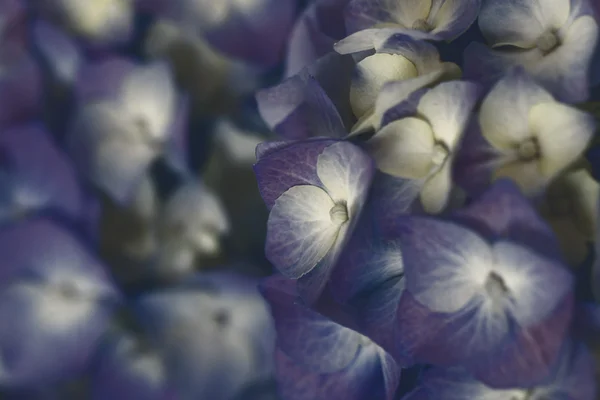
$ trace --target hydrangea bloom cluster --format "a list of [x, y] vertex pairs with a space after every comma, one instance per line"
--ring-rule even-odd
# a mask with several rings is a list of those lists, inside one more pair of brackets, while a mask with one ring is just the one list
[[269, 213], [265, 254], [278, 273], [264, 283], [261, 290], [271, 307], [277, 333], [277, 379], [283, 399], [405, 399], [409, 400], [558, 399], [596, 400], [598, 394], [598, 297], [600, 277], [597, 237], [600, 190], [591, 150], [596, 144], [597, 120], [590, 106], [598, 101], [595, 75], [599, 16], [587, 0], [466, 0], [444, 1], [378, 0], [316, 1], [299, 18], [288, 49], [286, 79], [256, 94], [261, 117], [282, 139], [259, 144], [254, 168], [259, 188]]
[[600, 3], [596, 0], [0, 0], [0, 399], [275, 400], [600, 400], [600, 152], [598, 134], [600, 115]]

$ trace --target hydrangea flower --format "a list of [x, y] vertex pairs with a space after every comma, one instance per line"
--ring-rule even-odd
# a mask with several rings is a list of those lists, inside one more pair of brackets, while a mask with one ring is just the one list
[[416, 216], [405, 216], [389, 226], [396, 234], [402, 255], [406, 286], [398, 307], [398, 340], [403, 348], [418, 361], [444, 365], [461, 365], [481, 381], [491, 386], [505, 388], [537, 384], [544, 378], [555, 361], [570, 325], [573, 301], [573, 278], [561, 262], [557, 244], [553, 234], [510, 181], [501, 181], [470, 206], [460, 210], [448, 221]]
[[374, 170], [372, 160], [356, 146], [348, 142], [317, 139], [306, 141], [266, 145], [258, 148], [255, 170], [262, 197], [270, 211], [267, 223], [266, 255], [269, 260], [285, 277], [299, 279], [299, 289], [303, 298], [313, 303], [323, 290], [329, 274], [350, 235], [363, 207]]
[[11, 388], [33, 388], [54, 383], [81, 372], [87, 367], [99, 339], [106, 330], [115, 304], [119, 300], [119, 296], [104, 267], [69, 231], [46, 218], [34, 218], [0, 230], [0, 251], [3, 255], [0, 268], [0, 279], [3, 283], [0, 293], [0, 318], [2, 322], [0, 330], [0, 386]]
[[151, 342], [159, 347], [165, 363], [168, 383], [178, 398], [208, 398], [218, 400], [230, 400], [248, 384], [266, 379], [272, 371], [274, 336], [272, 324], [266, 304], [258, 292], [255, 281], [240, 276], [224, 273], [213, 273], [195, 276], [178, 286], [143, 295], [135, 303], [136, 315]]
[[263, 295], [270, 305], [277, 333], [276, 374], [280, 394], [283, 400], [296, 400], [307, 399], [324, 400], [334, 398], [357, 399], [393, 399], [400, 377], [400, 370], [390, 355], [366, 337], [347, 327], [339, 324], [302, 304], [295, 287], [295, 281], [275, 276], [266, 280], [261, 286]]
[[77, 221], [85, 217], [87, 210], [84, 194], [80, 188], [73, 168], [66, 156], [54, 144], [50, 135], [40, 123], [32, 123], [5, 130], [0, 133], [0, 150], [2, 167], [0, 167], [0, 222], [10, 222], [18, 220], [28, 214], [46, 211], [52, 211], [73, 221]]
[[[462, 135], [470, 119], [472, 109], [474, 108], [478, 97], [478, 90], [475, 84], [462, 81], [452, 81], [440, 84], [432, 89], [420, 91], [408, 101], [386, 111], [383, 117], [383, 127], [364, 144], [380, 170], [393, 176], [418, 180], [421, 187], [420, 200], [424, 210], [429, 213], [438, 213], [446, 206], [452, 187], [452, 166], [455, 155], [460, 145]], [[396, 115], [402, 118], [391, 121]]]
[[594, 375], [594, 361], [588, 349], [582, 343], [567, 343], [553, 372], [545, 382], [530, 388], [515, 388], [499, 389], [488, 386], [475, 379], [464, 370], [459, 368], [446, 368], [434, 367], [423, 374], [420, 385], [410, 394], [404, 397], [403, 400], [459, 400], [482, 399], [499, 400], [503, 399], [520, 400], [536, 400], [566, 398], [574, 400], [591, 400], [596, 398], [597, 388]]
[[555, 100], [552, 95], [533, 81], [522, 68], [518, 68], [513, 70], [497, 83], [483, 101], [478, 118], [478, 125], [465, 139], [462, 153], [457, 161], [457, 178], [467, 191], [479, 191], [491, 181], [503, 177], [512, 178], [525, 194], [532, 196], [540, 194], [557, 176], [574, 163], [582, 156], [594, 132], [595, 124], [592, 116]]
[[588, 0], [557, 0], [553, 1], [517, 0], [513, 1], [491, 0], [483, 3], [479, 19], [479, 26], [487, 41], [494, 50], [490, 50], [479, 44], [473, 44], [466, 52], [466, 73], [483, 74], [484, 80], [497, 78], [510, 67], [518, 65], [523, 67], [542, 85], [561, 101], [574, 103], [586, 100], [589, 94], [588, 71], [598, 38], [598, 25]]
[[96, 185], [117, 202], [122, 204], [130, 201], [151, 162], [160, 156], [166, 156], [180, 164], [186, 144], [182, 141], [186, 111], [184, 100], [178, 97], [168, 66], [161, 62], [138, 66], [124, 59], [109, 59], [99, 63], [87, 66], [81, 71], [77, 88], [79, 106], [73, 118], [68, 135], [69, 152], [78, 168]]
[[352, 40], [365, 40], [386, 38], [396, 33], [404, 33], [423, 39], [451, 41], [467, 30], [477, 17], [482, 0], [459, 0], [455, 1], [433, 0], [351, 0], [346, 9], [346, 25], [351, 36]]

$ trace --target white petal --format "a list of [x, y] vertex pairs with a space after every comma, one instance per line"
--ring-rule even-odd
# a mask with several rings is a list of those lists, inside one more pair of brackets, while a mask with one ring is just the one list
[[127, 78], [121, 93], [121, 100], [123, 111], [128, 113], [137, 122], [143, 125], [151, 139], [162, 140], [168, 133], [167, 129], [173, 117], [176, 101], [176, 95], [174, 85], [168, 65], [160, 61], [146, 66], [135, 68]]
[[546, 186], [548, 182], [541, 173], [539, 163], [535, 161], [528, 162], [514, 161], [507, 162], [495, 170], [494, 175], [494, 179], [509, 178], [516, 182], [525, 195], [534, 195], [538, 193]]
[[548, 179], [552, 179], [558, 173], [578, 159], [582, 154], [593, 135], [595, 129], [593, 117], [585, 113], [568, 106], [558, 103], [547, 103], [534, 106], [530, 112], [530, 122], [531, 130], [538, 139], [541, 151], [540, 169], [542, 174]]
[[350, 100], [353, 111], [356, 117], [359, 118], [374, 107], [377, 96], [386, 82], [393, 81], [398, 81], [416, 77], [418, 74], [414, 64], [402, 55], [392, 54], [378, 53], [364, 59], [357, 64], [355, 73], [350, 90]]
[[370, 152], [380, 170], [391, 175], [408, 178], [425, 178], [430, 171], [432, 163], [431, 158], [435, 143], [431, 126], [426, 122], [418, 118], [410, 117], [395, 121], [387, 125], [366, 143]]
[[432, 215], [441, 212], [446, 207], [452, 187], [451, 168], [451, 159], [447, 159], [440, 171], [437, 172], [426, 181], [421, 191], [420, 196], [421, 202], [424, 210]]
[[375, 111], [372, 118], [376, 121], [375, 128], [380, 128], [381, 120], [384, 114], [391, 108], [401, 103], [409, 97], [412, 93], [447, 77], [456, 76], [458, 67], [454, 64], [450, 63], [443, 63], [442, 68], [424, 75], [420, 75], [414, 78], [401, 81], [389, 82], [383, 87], [377, 98], [375, 105]]
[[110, 195], [117, 201], [124, 202], [133, 194], [136, 186], [143, 179], [145, 170], [156, 154], [157, 150], [140, 141], [138, 130], [121, 110], [116, 108], [112, 102], [90, 104], [80, 111], [70, 132], [69, 143], [71, 150], [71, 154], [79, 168], [89, 174], [91, 180]]
[[569, 14], [569, 0], [486, 0], [483, 4], [479, 17], [479, 25], [483, 34], [492, 46], [511, 45], [526, 48], [534, 47], [537, 40], [541, 34], [550, 29], [558, 30], [567, 21]]
[[428, 92], [420, 99], [418, 107], [418, 112], [425, 117], [431, 125], [436, 139], [445, 143], [452, 152], [462, 135], [477, 99], [477, 87], [474, 83], [461, 81], [452, 81], [439, 84]]
[[284, 276], [291, 278], [298, 278], [311, 271], [323, 258], [332, 247], [335, 242], [339, 228], [339, 226], [333, 223], [330, 215], [330, 211], [334, 205], [333, 200], [324, 190], [314, 186], [302, 185], [292, 187], [277, 199], [268, 218], [266, 252], [269, 259]]
[[539, 322], [552, 313], [557, 305], [571, 289], [572, 278], [569, 271], [561, 265], [546, 259], [527, 249], [510, 242], [501, 241], [494, 244], [493, 251], [495, 261], [494, 270], [502, 279], [512, 298], [512, 312], [518, 322], [524, 326]]
[[530, 136], [529, 111], [533, 105], [555, 101], [552, 96], [522, 72], [517, 71], [509, 74], [496, 84], [480, 106], [479, 121], [483, 136], [498, 150], [512, 151], [514, 147]]
[[327, 192], [335, 203], [346, 203], [349, 214], [358, 211], [354, 208], [361, 205], [363, 200], [371, 181], [373, 170], [373, 163], [370, 157], [362, 150], [353, 144], [346, 142], [339, 142], [327, 147], [319, 156], [317, 163], [317, 173]]
[[557, 49], [545, 56], [540, 62], [526, 66], [532, 75], [556, 95], [559, 100], [567, 102], [578, 102], [587, 100], [589, 92], [588, 88], [589, 84], [588, 77], [590, 66], [590, 61], [594, 52], [598, 38], [598, 26], [595, 20], [589, 16], [584, 16], [579, 18], [569, 27], [563, 40]]
[[391, 8], [390, 12], [400, 24], [407, 28], [412, 29], [413, 23], [418, 20], [426, 21], [430, 11], [432, 0], [398, 0], [393, 2], [395, 4], [389, 8]]

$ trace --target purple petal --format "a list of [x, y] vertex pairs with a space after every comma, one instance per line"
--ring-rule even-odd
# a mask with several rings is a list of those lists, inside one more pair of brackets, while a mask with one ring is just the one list
[[42, 80], [41, 71], [33, 58], [26, 54], [21, 54], [3, 66], [5, 70], [0, 78], [0, 127], [4, 127], [27, 120], [35, 115], [40, 111], [42, 103]]
[[276, 378], [279, 388], [279, 392], [283, 400], [302, 400], [306, 399], [325, 400], [340, 398], [351, 400], [361, 400], [367, 398], [375, 400], [383, 399], [392, 400], [395, 387], [384, 379], [380, 362], [378, 357], [372, 357], [372, 352], [363, 350], [359, 354], [353, 365], [344, 370], [328, 374], [319, 374], [296, 363], [281, 351], [276, 352]]
[[515, 242], [524, 244], [539, 253], [553, 259], [561, 259], [560, 251], [557, 240], [552, 230], [537, 213], [515, 184], [508, 180], [500, 180], [467, 207], [456, 212], [453, 217], [457, 221], [481, 233], [489, 240], [509, 239]]
[[434, 311], [451, 313], [463, 309], [479, 292], [480, 286], [485, 280], [488, 266], [492, 264], [492, 256], [489, 244], [473, 232], [458, 225], [423, 217], [405, 217], [394, 227], [400, 241], [406, 276], [407, 288], [417, 300]]
[[442, 400], [459, 399], [469, 399], [482, 398], [491, 399], [520, 398], [527, 395], [535, 397], [541, 396], [545, 398], [565, 398], [577, 400], [591, 399], [595, 398], [594, 365], [591, 355], [584, 345], [577, 343], [573, 343], [569, 340], [564, 345], [560, 357], [555, 365], [556, 369], [552, 374], [548, 376], [548, 381], [529, 389], [521, 388], [493, 388], [476, 379], [464, 369], [458, 367], [448, 368], [435, 367], [428, 370], [423, 374], [421, 382], [417, 390], [427, 394], [429, 398]]
[[67, 160], [66, 155], [62, 154], [52, 141], [50, 136], [40, 124], [30, 124], [3, 131], [0, 137], [0, 148], [9, 158], [11, 164], [4, 178], [8, 180], [8, 186], [2, 190], [8, 190], [9, 200], [8, 204], [4, 204], [5, 209], [1, 211], [2, 217], [12, 218], [20, 213], [34, 212], [48, 209], [57, 211], [76, 220], [84, 216], [86, 206], [73, 169]]
[[336, 108], [323, 89], [315, 79], [305, 74], [301, 74], [292, 77], [277, 86], [259, 91], [256, 96], [260, 113], [263, 118], [275, 132], [289, 139], [304, 139], [315, 136], [321, 136], [343, 138], [346, 134], [346, 130], [338, 112]]
[[343, 17], [343, 10], [349, 0], [319, 0], [310, 4], [298, 19], [289, 39], [286, 61], [286, 71], [284, 76], [289, 77], [298, 73], [305, 67], [331, 51], [336, 40], [342, 39], [345, 35], [345, 27]]
[[98, 62], [93, 62], [83, 65], [78, 78], [75, 89], [77, 101], [80, 103], [85, 103], [102, 98], [113, 98], [117, 96], [125, 79], [135, 68], [135, 64], [131, 60], [121, 57], [111, 57]]
[[350, 85], [355, 66], [352, 56], [344, 56], [334, 52], [330, 52], [306, 68], [306, 73], [310, 76], [314, 77], [334, 104], [346, 128], [350, 128], [355, 122], [355, 118], [352, 112], [349, 99]]
[[301, 185], [306, 185], [321, 186], [320, 182], [317, 175], [317, 159], [324, 149], [335, 142], [334, 140], [322, 139], [317, 139], [295, 143], [274, 149], [263, 155], [254, 166], [254, 170], [256, 175], [260, 192], [268, 208], [271, 209], [277, 199], [292, 186]]
[[297, 363], [319, 373], [332, 373], [346, 368], [354, 361], [361, 347], [361, 334], [332, 321], [299, 303], [299, 298], [289, 293], [290, 290], [281, 290], [277, 279], [272, 279], [263, 285], [263, 295], [270, 305], [276, 328], [278, 345], [285, 354]]
[[343, 304], [349, 304], [358, 319], [358, 326], [361, 331], [389, 352], [399, 359], [396, 353], [395, 318], [400, 297], [404, 289], [403, 266], [399, 245], [392, 238], [383, 236], [376, 228], [376, 220], [370, 216], [369, 210], [365, 210], [363, 215], [357, 226], [351, 239], [332, 273], [330, 287], [335, 298]]
[[438, 9], [433, 17], [430, 12], [429, 18], [433, 19], [432, 24], [435, 28], [430, 32], [436, 39], [449, 41], [453, 40], [466, 31], [473, 23], [476, 19], [479, 13], [482, 0], [433, 0], [432, 9]]
[[374, 49], [379, 49], [391, 38], [395, 36], [412, 38], [416, 40], [430, 39], [429, 35], [418, 31], [414, 31], [400, 27], [395, 28], [378, 28], [366, 29], [358, 31], [337, 42], [334, 46], [335, 51], [341, 54], [351, 54]]
[[419, 361], [444, 366], [459, 364], [463, 365], [480, 380], [491, 386], [506, 388], [518, 386], [531, 386], [539, 383], [549, 375], [567, 335], [573, 302], [570, 296], [564, 299], [549, 318], [542, 323], [529, 328], [507, 333], [492, 329], [483, 330], [475, 320], [473, 310], [455, 314], [432, 313], [414, 299], [409, 292], [405, 292], [398, 308], [398, 319], [400, 346]]
[[42, 20], [36, 20], [33, 30], [33, 36], [36, 43], [51, 69], [56, 78], [63, 83], [70, 84], [76, 80], [82, 63], [82, 56], [75, 42], [62, 31], [53, 25]]

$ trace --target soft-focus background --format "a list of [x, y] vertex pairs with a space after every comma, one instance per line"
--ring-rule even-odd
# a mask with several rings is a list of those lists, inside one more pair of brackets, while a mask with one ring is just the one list
[[257, 111], [253, 92], [281, 79], [288, 37], [304, 5], [302, 0], [0, 0], [0, 399], [275, 399], [272, 375], [273, 327], [267, 306], [255, 287], [258, 279], [272, 272], [263, 255], [267, 212], [257, 190], [253, 170], [255, 146], [270, 136]]

